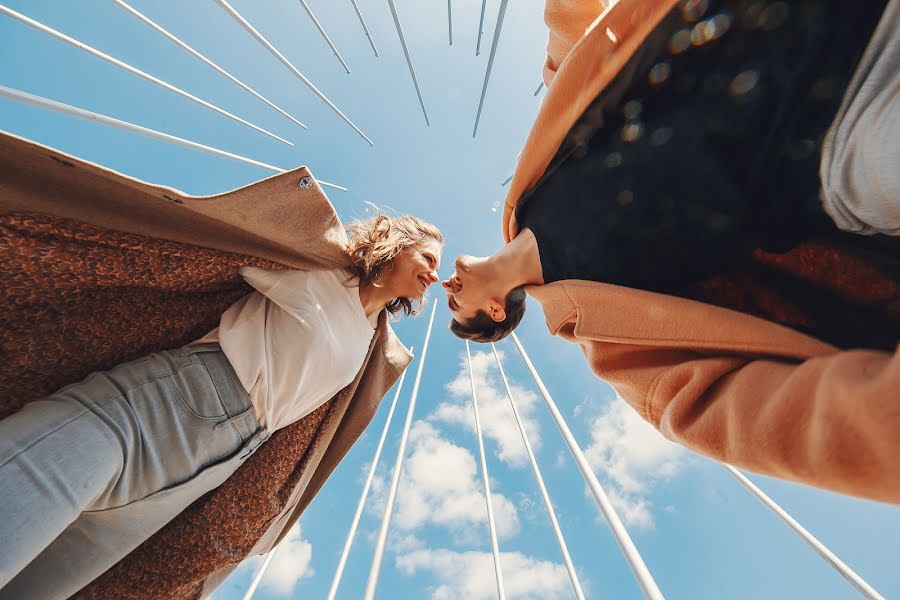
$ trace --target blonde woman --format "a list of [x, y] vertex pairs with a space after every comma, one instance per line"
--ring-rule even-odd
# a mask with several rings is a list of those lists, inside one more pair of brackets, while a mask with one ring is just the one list
[[[380, 216], [349, 224], [343, 268], [302, 270], [243, 267], [239, 274], [254, 289], [224, 312], [217, 328], [185, 347], [152, 354], [87, 377], [23, 408], [0, 422], [0, 597], [67, 597], [109, 568], [201, 496], [222, 483], [276, 431], [298, 421], [357, 381], [387, 315], [400, 316], [417, 314], [429, 286], [437, 280], [443, 238], [437, 228], [413, 216]], [[128, 528], [96, 526], [96, 515], [131, 507]], [[78, 534], [81, 521], [90, 515], [92, 535]]]

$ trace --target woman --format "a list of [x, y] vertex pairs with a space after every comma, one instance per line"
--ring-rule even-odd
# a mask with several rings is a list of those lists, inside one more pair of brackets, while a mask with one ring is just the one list
[[[243, 267], [239, 273], [253, 289], [224, 312], [217, 328], [195, 342], [174, 350], [157, 352], [101, 372], [25, 406], [0, 422], [0, 512], [0, 598], [68, 597], [118, 561], [194, 501], [227, 480], [274, 433], [298, 423], [328, 403], [339, 403], [341, 394], [365, 401], [356, 389], [373, 385], [360, 380], [372, 360], [372, 348], [385, 348], [385, 315], [415, 314], [439, 267], [442, 238], [437, 228], [414, 217], [377, 217], [348, 225], [349, 242], [338, 240], [342, 227], [323, 197], [308, 199], [301, 216], [322, 221], [312, 228], [317, 239], [300, 243], [295, 257], [321, 261], [330, 244], [340, 249], [336, 264], [303, 269]], [[40, 215], [28, 221], [13, 213], [5, 215], [6, 223], [48, 222], [62, 228], [76, 226]], [[379, 383], [375, 405], [394, 379]], [[300, 177], [299, 189], [311, 189], [311, 179]], [[294, 521], [300, 510], [293, 510], [287, 520]]]
[[551, 30], [547, 68], [548, 91], [511, 183], [502, 224], [506, 247], [490, 258], [460, 257], [456, 273], [445, 282], [457, 336], [484, 342], [505, 337], [523, 317], [525, 290], [541, 303], [550, 332], [580, 346], [591, 368], [666, 437], [713, 458], [763, 473], [880, 501], [900, 503], [899, 437], [900, 335], [900, 260], [895, 239], [850, 233], [897, 232], [896, 146], [866, 132], [897, 130], [896, 53], [898, 12], [898, 0], [852, 5], [803, 1], [763, 3], [738, 0], [621, 0], [602, 15], [597, 2], [548, 0], [546, 13]]

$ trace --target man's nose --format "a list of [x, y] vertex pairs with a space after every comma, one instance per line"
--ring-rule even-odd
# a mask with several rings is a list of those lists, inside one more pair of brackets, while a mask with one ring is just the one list
[[452, 291], [451, 285], [449, 279], [448, 279], [441, 282], [441, 286], [446, 290], [448, 291]]

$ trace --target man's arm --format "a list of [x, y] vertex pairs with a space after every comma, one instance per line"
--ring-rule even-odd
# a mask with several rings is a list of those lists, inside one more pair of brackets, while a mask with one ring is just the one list
[[788, 360], [756, 359], [732, 355], [717, 356], [700, 352], [578, 340], [596, 375], [608, 381], [647, 420], [669, 438], [693, 450], [723, 462], [762, 473], [844, 493], [892, 503], [900, 502], [900, 349], [892, 355], [875, 351], [853, 350], [796, 362]]

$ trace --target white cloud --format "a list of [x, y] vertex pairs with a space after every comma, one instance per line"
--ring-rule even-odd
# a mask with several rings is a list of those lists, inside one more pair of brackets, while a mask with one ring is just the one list
[[[423, 421], [417, 421], [410, 432], [408, 457], [404, 464], [403, 476], [398, 494], [394, 524], [399, 530], [410, 531], [430, 524], [447, 528], [459, 540], [482, 539], [486, 536], [487, 518], [482, 484], [473, 453], [444, 439], [433, 425]], [[491, 492], [492, 503], [499, 538], [509, 538], [519, 531], [519, 518], [514, 504], [502, 494]]]
[[302, 537], [301, 529], [298, 523], [280, 544], [279, 549], [272, 561], [262, 583], [263, 588], [278, 596], [291, 596], [299, 580], [315, 575], [311, 565], [312, 555], [312, 544]]
[[[527, 453], [504, 387], [492, 352], [472, 352], [472, 363], [482, 427], [485, 437], [498, 444], [498, 457], [508, 464], [519, 467], [527, 465]], [[472, 406], [471, 383], [466, 358], [464, 353], [460, 359], [460, 369], [456, 376], [446, 387], [452, 399], [441, 403], [429, 418], [446, 423], [461, 425], [475, 433], [474, 412]], [[541, 443], [539, 424], [533, 417], [538, 401], [538, 395], [510, 381], [510, 387], [533, 449], [536, 453]], [[505, 358], [504, 353], [498, 350], [501, 360]]]
[[653, 505], [649, 498], [654, 487], [660, 482], [670, 479], [680, 471], [686, 461], [686, 453], [682, 448], [666, 439], [621, 398], [617, 396], [591, 423], [591, 443], [585, 450], [585, 455], [595, 471], [610, 484], [607, 493], [625, 523], [646, 529], [654, 527]]
[[[492, 554], [488, 552], [456, 552], [444, 549], [414, 551], [396, 558], [397, 569], [410, 576], [419, 571], [430, 571], [437, 583], [429, 589], [432, 600], [455, 600], [462, 598], [469, 600], [494, 599], [497, 594], [496, 582]], [[572, 593], [567, 572], [563, 565], [535, 559], [516, 552], [503, 552], [500, 557], [505, 590], [508, 597], [520, 599], [551, 600], [570, 597]]]

